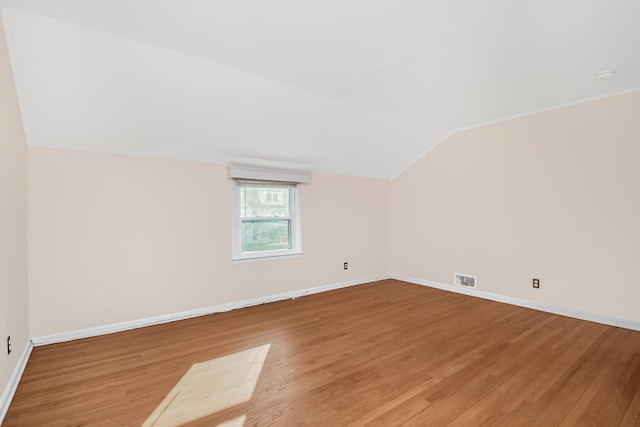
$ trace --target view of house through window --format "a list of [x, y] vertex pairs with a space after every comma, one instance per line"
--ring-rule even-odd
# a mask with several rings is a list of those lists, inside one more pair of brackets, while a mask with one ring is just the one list
[[235, 245], [236, 244], [235, 258], [249, 258], [261, 256], [282, 255], [298, 252], [299, 233], [297, 227], [297, 194], [298, 188], [296, 184], [269, 182], [249, 182], [237, 181], [236, 186], [236, 198], [237, 208]]

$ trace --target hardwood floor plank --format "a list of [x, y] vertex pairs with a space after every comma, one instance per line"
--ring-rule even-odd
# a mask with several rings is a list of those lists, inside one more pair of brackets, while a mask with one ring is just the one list
[[[161, 417], [165, 408], [171, 413], [164, 418], [175, 424], [194, 427], [219, 425], [348, 426], [440, 425], [459, 426], [488, 425], [497, 426], [640, 425], [640, 333], [391, 280], [387, 280], [305, 297], [102, 336], [35, 348], [2, 426], [141, 426], [165, 400], [148, 425]], [[240, 354], [256, 354], [258, 348], [268, 348], [262, 364], [236, 362]], [[217, 395], [216, 412], [205, 402]], [[177, 399], [166, 398], [173, 389], [173, 394], [188, 393]], [[200, 372], [195, 378], [185, 377], [186, 372]]]
[[622, 421], [621, 421], [620, 425], [625, 426], [640, 426], [640, 388], [638, 388], [630, 401]]

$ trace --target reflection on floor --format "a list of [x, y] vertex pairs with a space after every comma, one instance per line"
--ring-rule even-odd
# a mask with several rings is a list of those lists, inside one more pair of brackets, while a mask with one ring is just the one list
[[[271, 343], [217, 358], [204, 362], [194, 364], [175, 386], [145, 422], [142, 427], [170, 427], [177, 426], [249, 401], [252, 396], [270, 347]], [[220, 425], [227, 427], [243, 427], [246, 416], [237, 417]]]

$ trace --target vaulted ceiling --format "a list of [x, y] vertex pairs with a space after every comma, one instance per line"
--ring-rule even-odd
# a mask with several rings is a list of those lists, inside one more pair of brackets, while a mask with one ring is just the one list
[[[390, 179], [455, 130], [555, 106], [640, 88], [640, 2], [636, 0], [421, 0], [11, 0], [0, 1], [28, 143], [32, 145], [221, 163], [240, 157], [310, 164], [315, 172], [385, 178]], [[615, 69], [613, 79], [597, 79], [598, 72]]]

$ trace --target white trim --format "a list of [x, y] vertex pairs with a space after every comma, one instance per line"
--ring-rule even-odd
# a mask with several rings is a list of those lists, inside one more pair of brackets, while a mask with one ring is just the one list
[[304, 171], [282, 170], [262, 168], [230, 165], [227, 168], [228, 178], [237, 179], [243, 179], [267, 181], [271, 181], [297, 183], [310, 183], [310, 173]]
[[454, 129], [450, 131], [443, 137], [430, 146], [420, 155], [397, 173], [388, 180], [392, 182], [439, 145], [457, 133], [495, 124], [511, 120], [525, 117], [537, 114], [591, 102], [612, 97], [619, 96], [635, 92], [640, 91], [640, 87], [633, 88], [624, 90], [605, 95], [601, 95], [548, 107], [517, 114], [510, 116], [463, 127]]
[[33, 344], [31, 340], [29, 340], [26, 345], [10, 378], [0, 398], [0, 424], [2, 424], [9, 408], [29, 359], [31, 352], [33, 348]]
[[148, 318], [101, 326], [38, 337], [31, 339], [34, 346], [38, 346], [109, 334], [143, 327], [155, 325], [238, 309], [266, 303], [290, 299], [294, 299], [304, 296], [346, 287], [354, 286], [390, 278], [387, 276], [376, 276], [362, 279], [343, 282], [293, 291], [218, 305]]
[[[233, 229], [232, 236], [232, 262], [247, 260], [281, 258], [295, 255], [302, 255], [302, 219], [300, 197], [300, 183], [274, 182], [266, 182], [250, 183], [235, 179], [232, 186], [232, 198], [233, 202], [232, 213], [232, 225]], [[248, 186], [260, 188], [283, 188], [288, 187], [290, 198], [290, 216], [286, 217], [275, 217], [272, 219], [285, 220], [289, 220], [291, 224], [290, 249], [280, 250], [252, 252], [242, 252], [242, 224], [243, 220], [240, 215], [241, 210], [240, 205], [241, 198], [240, 193], [243, 186]]]
[[243, 264], [248, 263], [268, 261], [283, 260], [291, 259], [302, 258], [305, 252], [295, 252], [297, 253], [278, 254], [274, 254], [257, 256], [249, 258], [232, 259], [232, 264]]
[[518, 306], [574, 318], [637, 331], [640, 331], [640, 322], [626, 319], [578, 310], [554, 306], [527, 300], [505, 296], [488, 292], [425, 280], [397, 275], [391, 275], [391, 278], [402, 281], [466, 295]]

